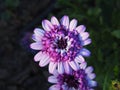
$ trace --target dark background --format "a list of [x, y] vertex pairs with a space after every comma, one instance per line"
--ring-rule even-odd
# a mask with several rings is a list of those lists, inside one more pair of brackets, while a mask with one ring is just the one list
[[[93, 66], [95, 68], [94, 71], [96, 74], [96, 78], [95, 80], [99, 83], [95, 90], [118, 90], [114, 86], [113, 82], [119, 81], [120, 81], [120, 25], [120, 0], [64, 0], [0, 0], [0, 90], [48, 90], [48, 89], [50, 85], [47, 80], [47, 78], [49, 75], [48, 70], [47, 72], [47, 67], [41, 68], [39, 67], [38, 63], [34, 62], [33, 58], [36, 53], [36, 51], [30, 49], [28, 45], [32, 42], [31, 37], [31, 36], [35, 27], [41, 27], [41, 20], [45, 19], [50, 19], [50, 17], [54, 15], [55, 16], [59, 19], [64, 15], [69, 15], [70, 19], [75, 18], [78, 20], [78, 25], [83, 24], [87, 27], [87, 30], [90, 34], [90, 38], [92, 38], [92, 44], [87, 46], [86, 46], [91, 52], [92, 53], [90, 57], [86, 59], [88, 63], [89, 66]], [[120, 84], [119, 82], [118, 82], [119, 86]]]

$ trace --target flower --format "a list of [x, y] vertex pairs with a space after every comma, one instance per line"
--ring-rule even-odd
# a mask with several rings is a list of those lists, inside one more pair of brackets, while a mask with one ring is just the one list
[[76, 71], [74, 70], [68, 74], [67, 74], [64, 72], [63, 74], [59, 74], [57, 71], [57, 69], [53, 74], [53, 75], [48, 77], [48, 81], [51, 83], [55, 83], [55, 85], [53, 85], [48, 89], [51, 90], [95, 90], [93, 89], [96, 85], [97, 87], [97, 82], [93, 80], [96, 76], [93, 72], [92, 74], [93, 70], [93, 67], [91, 66], [87, 67], [86, 68], [87, 64], [86, 62], [80, 64], [80, 69]]
[[35, 28], [34, 32], [33, 37], [32, 37], [35, 42], [30, 45], [31, 48], [35, 50], [41, 50], [35, 55], [34, 60], [39, 62], [40, 67], [43, 67], [49, 64], [49, 72], [52, 73], [53, 73], [56, 68], [58, 68], [58, 72], [63, 74], [64, 70], [67, 72], [69, 72], [65, 70], [66, 66], [67, 68], [71, 68], [75, 70], [76, 70], [79, 68], [77, 64], [78, 64], [84, 61], [83, 55], [84, 56], [90, 56], [90, 51], [83, 47], [91, 43], [91, 39], [89, 37], [89, 33], [84, 31], [86, 30], [86, 27], [83, 25], [81, 25], [77, 27], [76, 28], [77, 24], [77, 20], [75, 19], [71, 20], [69, 24], [69, 17], [65, 15], [66, 16], [63, 16], [60, 22], [60, 24], [56, 17], [53, 16], [51, 19], [51, 23], [49, 20], [44, 20], [42, 21], [42, 25], [43, 29], [37, 28]]

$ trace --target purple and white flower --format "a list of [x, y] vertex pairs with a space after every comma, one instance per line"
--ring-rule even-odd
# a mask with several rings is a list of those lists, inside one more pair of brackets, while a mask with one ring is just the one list
[[48, 79], [48, 80], [50, 83], [54, 83], [54, 85], [53, 85], [48, 89], [51, 90], [94, 90], [94, 87], [97, 86], [97, 82], [93, 80], [96, 76], [93, 72], [93, 67], [89, 66], [90, 67], [85, 67], [87, 66], [86, 62], [80, 64], [80, 69], [76, 71], [74, 70], [71, 71], [73, 72], [67, 73], [59, 74], [57, 71], [57, 69], [53, 74], [53, 76], [49, 76]]
[[[53, 73], [56, 68], [58, 68], [58, 72], [61, 73], [66, 72], [70, 72], [68, 70], [71, 68], [75, 70], [78, 70], [78, 64], [85, 61], [83, 57], [83, 56], [87, 57], [90, 56], [90, 51], [83, 47], [91, 43], [91, 39], [89, 37], [89, 33], [84, 31], [86, 30], [86, 27], [83, 25], [81, 25], [77, 26], [77, 21], [76, 19], [72, 19], [69, 23], [69, 17], [65, 15], [61, 18], [60, 22], [58, 21], [56, 17], [53, 16], [51, 19], [51, 21], [47, 20], [43, 20], [42, 23], [42, 25], [43, 29], [37, 28], [35, 28], [34, 32], [33, 37], [32, 37], [35, 42], [30, 45], [31, 48], [35, 50], [39, 50], [39, 52], [35, 55], [34, 59], [35, 61], [39, 61], [39, 65], [42, 67], [47, 66], [45, 65], [49, 64], [49, 72], [52, 73]], [[67, 71], [66, 70], [67, 67]]]

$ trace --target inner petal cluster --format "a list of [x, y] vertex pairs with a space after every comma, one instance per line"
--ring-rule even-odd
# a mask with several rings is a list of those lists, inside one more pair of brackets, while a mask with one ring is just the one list
[[64, 37], [62, 37], [58, 40], [57, 40], [56, 44], [56, 48], [64, 50], [62, 49], [66, 49], [67, 45], [67, 39], [64, 39]]
[[73, 88], [77, 89], [79, 85], [79, 83], [76, 77], [72, 75], [62, 74], [64, 75], [60, 76], [59, 77], [61, 81], [59, 82], [67, 84], [68, 87], [75, 87]]
[[87, 76], [84, 70], [80, 69], [79, 71], [74, 71], [72, 75], [70, 74], [63, 74], [58, 76], [58, 82], [60, 82], [60, 85], [66, 85], [70, 88], [80, 89], [79, 88], [81, 89], [79, 90], [89, 90], [88, 87], [88, 82], [86, 78], [87, 78]]
[[81, 42], [78, 42], [79, 39], [78, 34], [76, 31], [70, 31], [66, 29], [62, 26], [57, 26], [56, 29], [50, 31], [45, 33], [45, 34], [42, 40], [43, 47], [43, 51], [44, 51], [48, 52], [51, 57], [52, 57], [54, 61], [59, 61], [57, 60], [61, 61], [62, 59], [62, 61], [71, 60], [69, 61], [73, 60], [74, 56], [75, 58], [78, 52], [79, 54], [79, 51], [81, 48], [82, 47]]

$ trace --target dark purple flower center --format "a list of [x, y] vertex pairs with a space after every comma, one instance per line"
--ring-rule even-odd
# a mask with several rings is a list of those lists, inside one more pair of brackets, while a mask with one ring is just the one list
[[77, 32], [75, 31], [70, 31], [66, 29], [65, 28], [65, 27], [61, 25], [62, 26], [57, 27], [59, 26], [55, 26], [55, 29], [45, 33], [43, 39], [42, 37], [43, 51], [50, 53], [49, 54], [53, 59], [53, 61], [65, 61], [70, 60], [70, 61], [74, 60], [74, 59], [77, 55], [78, 54], [79, 54], [81, 47], [82, 49], [81, 41], [79, 40], [79, 36]]
[[78, 78], [74, 77], [76, 76], [64, 74], [63, 76], [60, 76], [60, 82], [65, 83], [66, 83], [68, 87], [74, 87], [76, 90], [79, 86]]
[[89, 88], [87, 77], [85, 71], [82, 69], [81, 69], [78, 71], [73, 72], [73, 74], [71, 75], [67, 74], [59, 75], [58, 78], [58, 82], [60, 82], [60, 85], [65, 85], [66, 83], [69, 88], [74, 87], [76, 89], [80, 88], [80, 90], [89, 90], [90, 86]]
[[67, 39], [64, 39], [63, 37], [57, 41], [57, 45], [58, 49], [65, 49], [67, 46]]
[[88, 87], [88, 82], [86, 78], [86, 74], [84, 70], [82, 69], [81, 69], [77, 72], [79, 76], [79, 77], [81, 80], [80, 84], [80, 88], [83, 90], [89, 90]]

